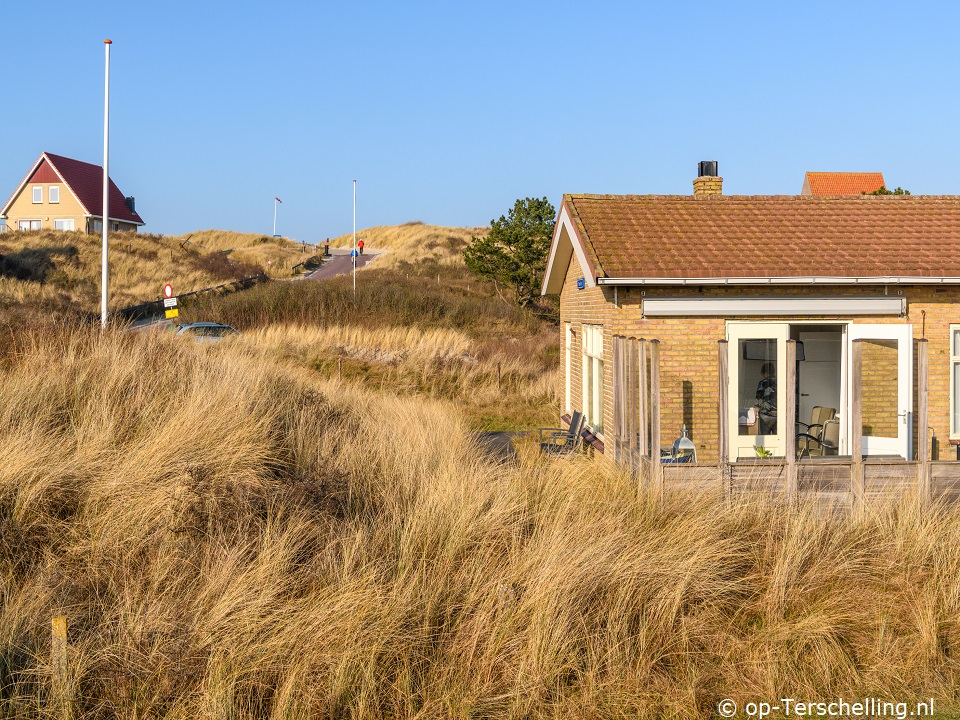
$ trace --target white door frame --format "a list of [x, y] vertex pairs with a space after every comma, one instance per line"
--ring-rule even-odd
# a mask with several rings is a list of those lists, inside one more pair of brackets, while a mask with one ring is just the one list
[[[852, 324], [848, 325], [847, 356], [852, 362], [852, 342], [857, 339], [872, 340], [896, 340], [898, 349], [898, 436], [894, 438], [878, 437], [863, 437], [863, 452], [864, 456], [877, 455], [899, 455], [906, 460], [912, 459], [913, 393], [913, 327], [911, 323], [895, 324]], [[853, 427], [849, 413], [847, 413], [846, 426], [846, 434], [849, 438]], [[852, 387], [848, 387], [847, 408], [851, 407], [852, 399]]]
[[[783, 456], [786, 449], [786, 432], [794, 432], [794, 418], [787, 419], [778, 413], [785, 407], [785, 396], [786, 342], [789, 338], [790, 324], [785, 322], [727, 321], [726, 328], [728, 347], [728, 398], [729, 458], [734, 461], [741, 457], [756, 457], [754, 447], [765, 447], [775, 455]], [[740, 340], [768, 339], [777, 341], [777, 433], [773, 435], [739, 435], [739, 401], [739, 380]]]
[[871, 436], [863, 438], [863, 455], [898, 455], [909, 461], [912, 457], [913, 395], [913, 328], [910, 323], [896, 324], [857, 323], [852, 320], [801, 320], [792, 322], [726, 321], [726, 332], [728, 343], [728, 416], [729, 458], [734, 461], [739, 457], [753, 457], [753, 446], [764, 446], [780, 456], [785, 450], [785, 432], [793, 430], [793, 423], [779, 422], [777, 435], [739, 436], [739, 413], [739, 341], [746, 339], [777, 339], [778, 384], [777, 408], [785, 407], [784, 387], [786, 360], [785, 351], [792, 327], [808, 324], [833, 324], [843, 326], [841, 362], [841, 400], [838, 412], [842, 425], [839, 454], [850, 454], [852, 386], [850, 379], [852, 367], [852, 343], [854, 339], [875, 340], [896, 340], [898, 348], [898, 436], [894, 438]]

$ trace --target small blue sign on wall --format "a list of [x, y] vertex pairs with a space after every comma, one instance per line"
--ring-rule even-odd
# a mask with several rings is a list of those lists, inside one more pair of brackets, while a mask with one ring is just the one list
[[577, 281], [577, 288], [581, 290], [585, 288], [585, 279], [580, 277]]

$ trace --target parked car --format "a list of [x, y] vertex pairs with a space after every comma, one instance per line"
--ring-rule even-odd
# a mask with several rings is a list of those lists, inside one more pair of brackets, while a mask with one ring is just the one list
[[180, 326], [176, 334], [177, 337], [191, 337], [198, 342], [218, 342], [228, 337], [235, 335], [239, 335], [239, 331], [231, 326], [219, 323], [205, 322], [197, 322], [199, 323], [185, 324]]

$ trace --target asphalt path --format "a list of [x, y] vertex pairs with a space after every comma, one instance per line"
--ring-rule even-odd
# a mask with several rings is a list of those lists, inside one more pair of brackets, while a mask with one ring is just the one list
[[[304, 277], [307, 279], [314, 280], [324, 280], [339, 275], [350, 273], [353, 268], [352, 258], [348, 255], [335, 255], [329, 260], [322, 267]], [[365, 253], [357, 257], [357, 269], [362, 268], [371, 260], [378, 255], [374, 253]]]

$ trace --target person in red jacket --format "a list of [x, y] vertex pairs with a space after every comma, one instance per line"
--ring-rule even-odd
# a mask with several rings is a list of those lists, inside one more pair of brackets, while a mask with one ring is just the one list
[[358, 242], [358, 247], [360, 255], [361, 254], [363, 254], [364, 246], [364, 242], [361, 238]]

